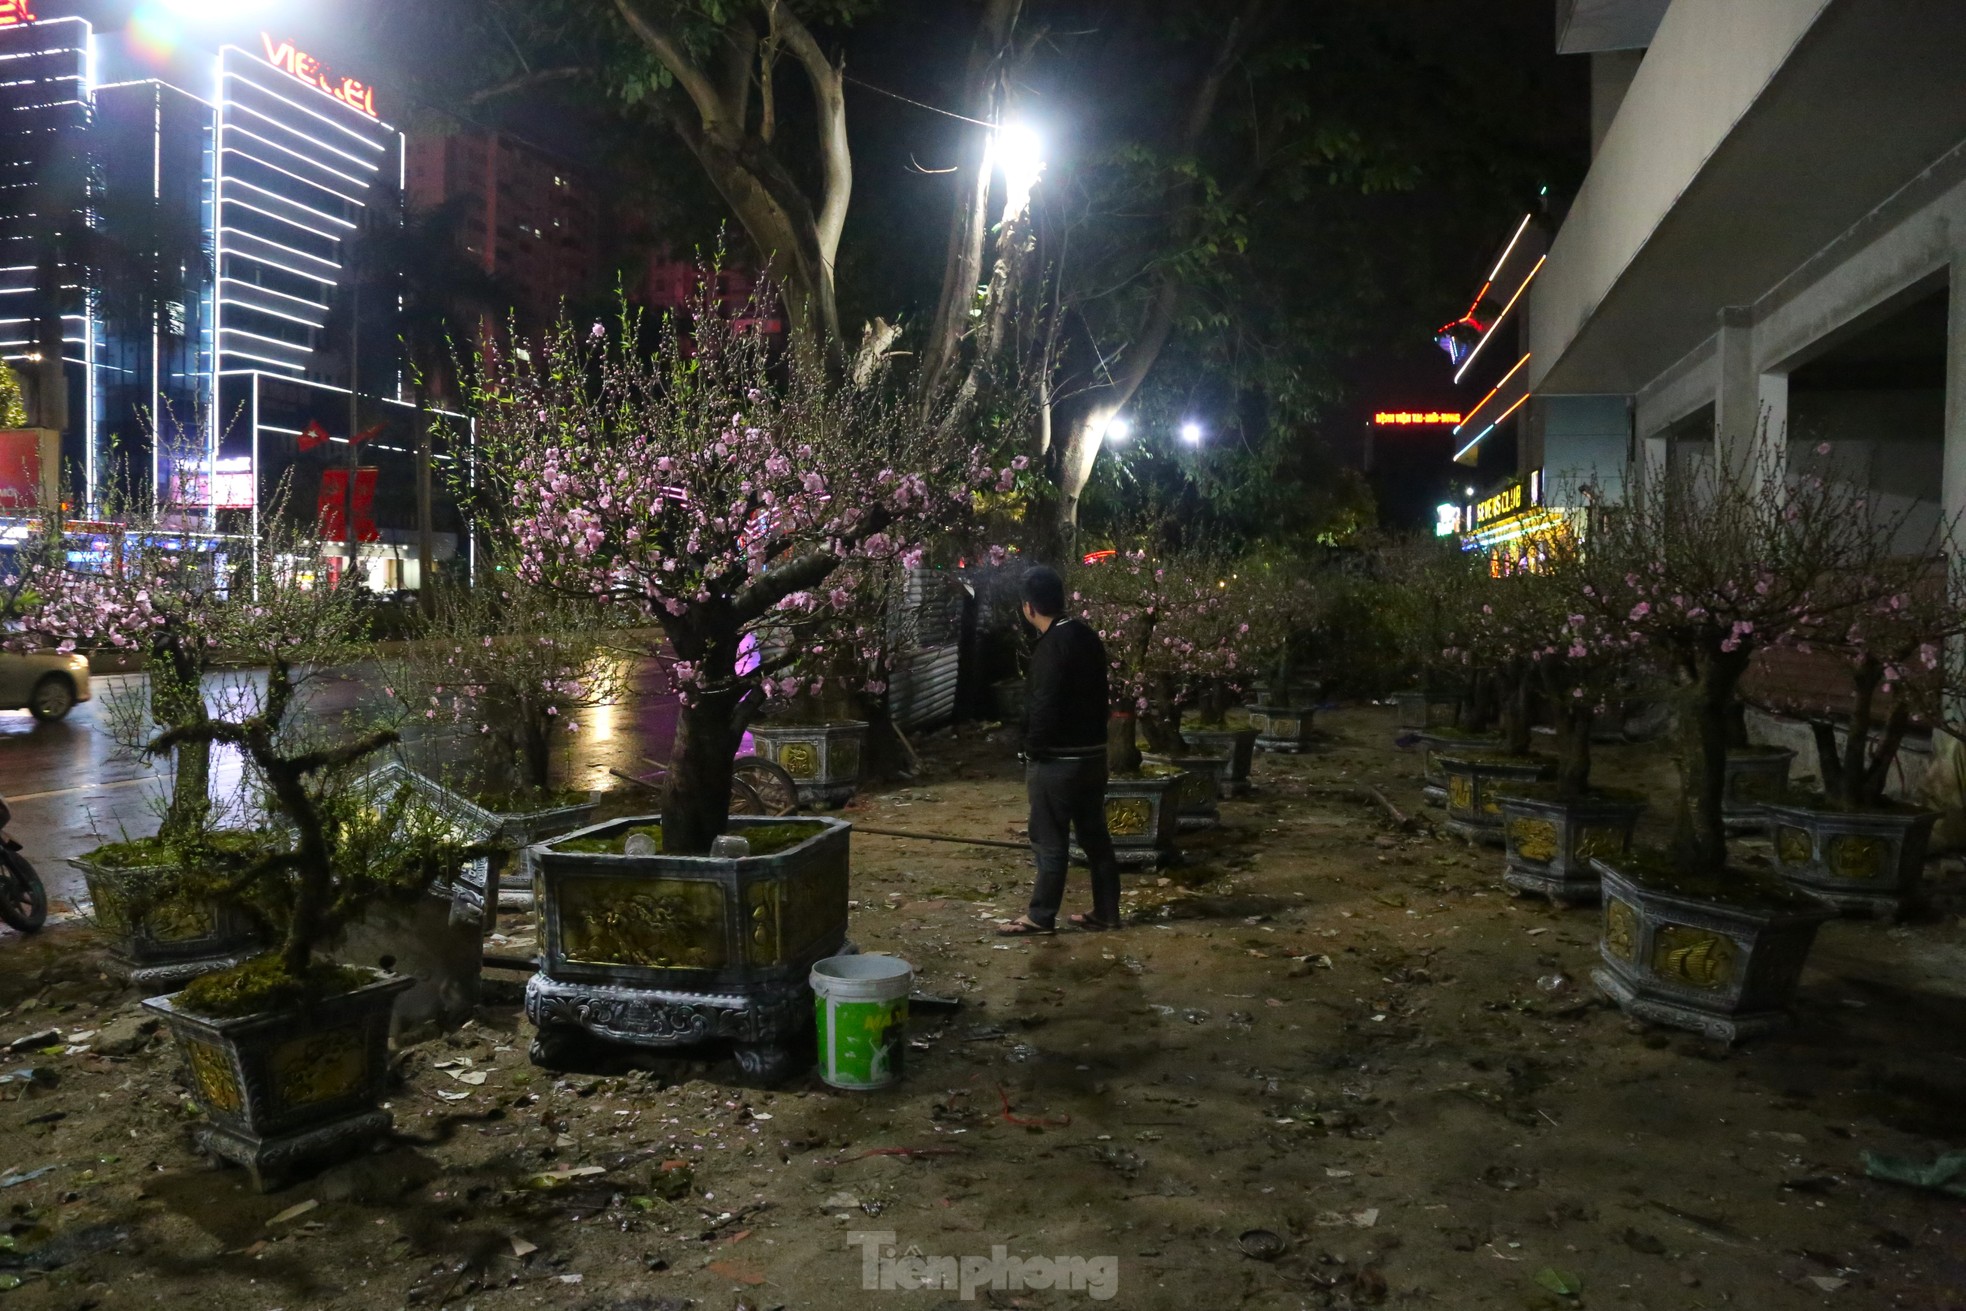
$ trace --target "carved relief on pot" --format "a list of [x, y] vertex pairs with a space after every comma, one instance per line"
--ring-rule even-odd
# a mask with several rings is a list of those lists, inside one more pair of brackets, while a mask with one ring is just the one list
[[777, 761], [794, 779], [803, 780], [817, 778], [820, 773], [820, 754], [818, 744], [808, 741], [793, 741], [779, 744]]
[[1660, 926], [1655, 932], [1652, 959], [1652, 970], [1666, 979], [1706, 990], [1722, 990], [1734, 980], [1738, 949], [1731, 938], [1713, 931], [1669, 924]]
[[1884, 877], [1893, 865], [1891, 844], [1886, 838], [1856, 834], [1844, 834], [1831, 837], [1825, 841], [1825, 861], [1831, 873], [1840, 878], [1856, 881], [1871, 881]]
[[1109, 832], [1113, 837], [1134, 837], [1146, 834], [1149, 830], [1153, 809], [1151, 801], [1137, 798], [1108, 799], [1106, 806], [1106, 816]]
[[267, 1062], [280, 1107], [295, 1108], [340, 1100], [360, 1090], [366, 1068], [366, 1035], [360, 1023], [291, 1039], [275, 1049]]
[[1623, 854], [1627, 847], [1626, 833], [1622, 828], [1595, 826], [1584, 828], [1577, 838], [1575, 847], [1576, 857], [1579, 862], [1586, 863], [1595, 858], [1607, 859]]
[[1551, 820], [1519, 818], [1508, 822], [1508, 836], [1520, 858], [1531, 862], [1546, 863], [1555, 859], [1558, 852], [1557, 828]]
[[572, 963], [643, 968], [721, 968], [729, 961], [724, 928], [725, 893], [721, 885], [704, 880], [564, 878], [557, 892], [563, 956]]
[[1636, 961], [1638, 934], [1637, 915], [1627, 903], [1610, 897], [1604, 906], [1604, 945], [1611, 954], [1628, 962]]
[[237, 1115], [243, 1109], [243, 1093], [228, 1053], [219, 1046], [187, 1039], [182, 1045], [199, 1098], [215, 1112]]
[[1808, 864], [1813, 858], [1814, 850], [1812, 837], [1807, 830], [1791, 825], [1781, 825], [1776, 828], [1775, 845], [1780, 862], [1791, 866]]

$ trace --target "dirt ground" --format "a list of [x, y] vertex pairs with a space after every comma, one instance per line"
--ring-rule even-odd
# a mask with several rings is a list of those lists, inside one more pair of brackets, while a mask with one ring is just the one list
[[[1000, 943], [990, 923], [1022, 908], [1029, 871], [1018, 853], [855, 836], [853, 937], [913, 962], [920, 989], [964, 1004], [914, 1021], [906, 1080], [888, 1093], [836, 1094], [809, 1076], [775, 1092], [745, 1090], [719, 1065], [560, 1076], [532, 1069], [517, 1001], [487, 1005], [465, 1031], [405, 1050], [391, 1100], [399, 1137], [383, 1151], [267, 1197], [191, 1153], [191, 1111], [169, 1044], [143, 1030], [135, 995], [104, 980], [88, 930], [76, 924], [0, 944], [0, 1042], [61, 1030], [0, 1060], [0, 1075], [38, 1066], [59, 1082], [0, 1081], [8, 1170], [0, 1179], [0, 1307], [501, 1308], [544, 1305], [617, 1311], [999, 1306], [1148, 1308], [1422, 1306], [1445, 1308], [1966, 1308], [1966, 1201], [1866, 1179], [1862, 1151], [1919, 1157], [1966, 1148], [1966, 942], [1956, 861], [1937, 868], [1943, 910], [1906, 925], [1843, 921], [1825, 929], [1805, 976], [1794, 1029], [1729, 1051], [1677, 1032], [1628, 1022], [1590, 989], [1598, 917], [1509, 895], [1496, 852], [1398, 828], [1341, 789], [1365, 779], [1420, 816], [1416, 757], [1394, 750], [1392, 712], [1370, 707], [1326, 715], [1320, 749], [1301, 758], [1258, 757], [1256, 794], [1224, 805], [1221, 828], [1185, 839], [1182, 866], [1128, 877], [1126, 930]], [[1020, 786], [1007, 741], [974, 731], [924, 742], [925, 776], [846, 812], [870, 824], [1013, 840], [1022, 829]], [[863, 1289], [865, 1234], [885, 1232], [904, 1257], [1086, 1257], [1091, 1289]], [[1606, 749], [1605, 781], [1644, 780], [1664, 804], [1666, 768], [1655, 747]], [[1246, 1230], [1277, 1235], [1283, 1252], [1267, 1262], [1240, 1250]], [[1086, 906], [1082, 873], [1067, 908]]]

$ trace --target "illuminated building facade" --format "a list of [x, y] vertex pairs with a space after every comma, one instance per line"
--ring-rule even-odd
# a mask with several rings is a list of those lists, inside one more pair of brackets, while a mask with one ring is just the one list
[[[378, 91], [284, 40], [266, 36], [196, 55], [160, 77], [123, 33], [97, 32], [82, 18], [37, 19], [23, 0], [0, 3], [0, 185], [10, 189], [0, 236], [0, 353], [30, 380], [59, 313], [68, 404], [61, 442], [73, 498], [93, 507], [112, 478], [124, 473], [214, 531], [257, 531], [262, 512], [283, 485], [303, 513], [350, 467], [350, 434], [362, 433], [358, 487], [374, 489], [372, 503], [355, 505], [363, 569], [371, 587], [415, 586], [415, 424], [398, 337], [400, 292], [362, 256], [364, 232], [403, 221], [405, 138], [378, 115]], [[49, 242], [50, 213], [90, 234], [86, 243]], [[455, 555], [459, 526], [439, 522], [437, 558]], [[65, 186], [61, 159], [87, 162]]]

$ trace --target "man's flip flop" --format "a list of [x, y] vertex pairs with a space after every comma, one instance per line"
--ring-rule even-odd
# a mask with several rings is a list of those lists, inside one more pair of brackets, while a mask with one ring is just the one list
[[1080, 914], [1074, 914], [1069, 917], [1070, 922], [1082, 931], [1091, 932], [1101, 932], [1117, 930], [1120, 926], [1117, 922], [1109, 922], [1090, 915]]
[[1021, 917], [1015, 920], [1001, 924], [996, 928], [997, 936], [1009, 937], [1028, 936], [1043, 936], [1055, 934], [1055, 928], [1036, 924], [1027, 917]]

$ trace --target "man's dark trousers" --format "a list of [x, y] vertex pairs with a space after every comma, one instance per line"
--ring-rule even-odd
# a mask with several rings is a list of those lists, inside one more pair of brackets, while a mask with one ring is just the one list
[[1074, 829], [1090, 863], [1093, 897], [1092, 917], [1108, 925], [1118, 925], [1120, 884], [1116, 857], [1105, 817], [1106, 760], [1102, 755], [1030, 761], [1026, 768], [1030, 810], [1029, 835], [1038, 871], [1028, 914], [1033, 923], [1052, 928], [1061, 905], [1069, 860], [1069, 831]]

